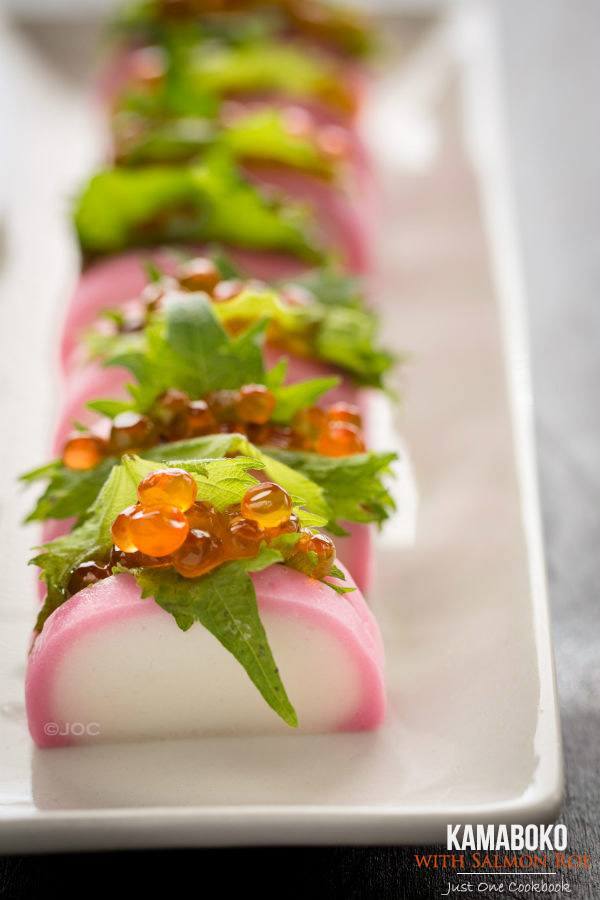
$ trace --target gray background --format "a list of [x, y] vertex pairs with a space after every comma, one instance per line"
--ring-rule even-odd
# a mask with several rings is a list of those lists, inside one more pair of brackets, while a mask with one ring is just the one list
[[[540, 481], [559, 685], [568, 793], [564, 811], [572, 850], [597, 852], [600, 844], [600, 604], [600, 404], [597, 397], [600, 380], [600, 107], [596, 98], [600, 82], [600, 3], [595, 0], [505, 0], [497, 6], [502, 38], [511, 159], [529, 309]], [[600, 880], [597, 873], [581, 880], [576, 896], [600, 897]]]

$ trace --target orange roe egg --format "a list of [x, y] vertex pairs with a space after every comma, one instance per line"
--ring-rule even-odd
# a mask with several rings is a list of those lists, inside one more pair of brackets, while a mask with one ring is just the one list
[[157, 398], [153, 405], [151, 413], [153, 421], [161, 426], [169, 427], [179, 418], [183, 419], [186, 415], [189, 402], [189, 396], [184, 392], [174, 388], [170, 388]]
[[200, 436], [212, 433], [217, 430], [217, 422], [206, 401], [202, 400], [196, 400], [189, 403], [186, 411], [187, 433], [188, 437]]
[[130, 517], [130, 534], [135, 545], [140, 552], [156, 557], [165, 557], [175, 552], [184, 542], [189, 531], [189, 525], [183, 512], [175, 506], [169, 505], [162, 506], [140, 507]]
[[317, 145], [330, 159], [336, 161], [344, 158], [348, 156], [350, 147], [348, 134], [344, 129], [339, 126], [333, 125], [327, 125], [320, 128], [317, 133]]
[[359, 408], [356, 405], [340, 401], [329, 406], [326, 411], [327, 419], [331, 421], [336, 421], [347, 422], [359, 428], [362, 426], [362, 419]]
[[318, 93], [320, 99], [327, 104], [343, 110], [347, 114], [352, 116], [356, 113], [357, 107], [357, 100], [347, 85], [341, 80], [323, 82], [320, 87]]
[[345, 422], [332, 421], [328, 422], [315, 443], [315, 452], [332, 457], [338, 457], [357, 454], [365, 452], [365, 445], [359, 430], [356, 426]]
[[226, 539], [226, 550], [229, 557], [234, 559], [243, 558], [251, 558], [257, 555], [261, 542], [264, 537], [262, 530], [258, 524], [254, 521], [246, 518], [241, 515], [237, 515], [231, 518]]
[[199, 577], [212, 569], [224, 561], [224, 556], [221, 542], [209, 533], [199, 529], [192, 529], [179, 549], [174, 553], [172, 563], [178, 573], [187, 578]]
[[271, 482], [263, 482], [248, 489], [241, 502], [241, 513], [244, 517], [254, 521], [263, 528], [273, 528], [288, 520], [292, 512], [292, 503], [290, 495], [280, 486]]
[[303, 530], [300, 539], [296, 544], [291, 554], [286, 561], [287, 564], [309, 576], [318, 579], [322, 579], [330, 573], [335, 561], [336, 556], [334, 544], [328, 536], [319, 532], [313, 533], [309, 530]]
[[210, 259], [203, 257], [199, 257], [190, 260], [183, 264], [178, 270], [177, 275], [180, 285], [185, 289], [189, 291], [203, 291], [210, 294], [222, 278], [217, 267]]
[[143, 47], [133, 52], [131, 59], [131, 68], [133, 76], [136, 82], [151, 87], [157, 86], [162, 80], [166, 72], [165, 54], [161, 47], [153, 46], [148, 47]]
[[132, 412], [124, 412], [114, 418], [109, 440], [109, 447], [112, 453], [119, 454], [147, 446], [153, 442], [155, 435], [153, 423], [148, 417]]
[[137, 547], [133, 540], [130, 529], [131, 517], [139, 508], [139, 504], [135, 504], [130, 506], [117, 516], [112, 525], [111, 532], [114, 544], [120, 550], [126, 553], [131, 553], [136, 551]]
[[197, 501], [186, 511], [186, 516], [190, 529], [203, 530], [222, 539], [225, 534], [227, 526], [227, 518], [206, 501]]
[[298, 516], [293, 512], [288, 519], [284, 521], [279, 525], [273, 528], [269, 528], [265, 530], [265, 537], [270, 541], [284, 534], [295, 533], [300, 530], [300, 522]]
[[111, 574], [108, 565], [100, 565], [93, 561], [87, 561], [82, 563], [72, 572], [67, 585], [67, 594], [71, 596], [107, 577]]
[[318, 561], [311, 573], [312, 577], [319, 579], [326, 577], [331, 571], [336, 557], [335, 547], [332, 540], [325, 534], [318, 532], [313, 534], [308, 543], [307, 550], [317, 555]]
[[215, 287], [212, 294], [214, 302], [225, 302], [230, 300], [239, 295], [244, 288], [244, 282], [238, 279], [221, 280]]
[[314, 567], [311, 563], [307, 553], [309, 545], [313, 535], [311, 531], [307, 529], [301, 529], [299, 538], [294, 545], [283, 551], [286, 563], [292, 567], [309, 575]]
[[276, 399], [274, 395], [268, 388], [263, 385], [257, 384], [249, 384], [243, 386], [240, 390], [238, 399], [236, 405], [236, 410], [240, 419], [244, 422], [255, 424], [264, 424], [270, 419], [276, 404]]
[[236, 420], [236, 407], [239, 396], [239, 392], [234, 390], [224, 389], [212, 392], [207, 398], [207, 402], [212, 413], [219, 422], [231, 422]]
[[295, 430], [303, 436], [308, 438], [313, 437], [325, 426], [326, 420], [326, 415], [323, 409], [315, 406], [304, 409], [297, 413], [293, 420], [293, 426]]
[[104, 457], [107, 451], [107, 443], [101, 438], [92, 434], [75, 434], [67, 440], [63, 448], [62, 461], [66, 467], [75, 470], [85, 470], [90, 469], [98, 465]]
[[160, 560], [157, 556], [150, 556], [146, 553], [141, 553], [137, 550], [132, 553], [125, 553], [117, 547], [113, 547], [110, 554], [109, 569], [115, 566], [123, 566], [127, 569], [155, 569], [164, 568], [170, 564], [169, 557], [164, 555]]
[[151, 282], [145, 286], [141, 294], [141, 299], [148, 310], [156, 310], [160, 305], [167, 292], [171, 290], [176, 290], [178, 286], [178, 282], [174, 279], [170, 277], [165, 276], [159, 280]]
[[266, 446], [277, 447], [283, 449], [289, 449], [294, 443], [294, 436], [291, 428], [287, 426], [282, 426], [260, 427], [260, 431], [251, 426], [249, 432], [249, 436], [252, 442], [262, 446]]
[[168, 468], [152, 472], [143, 479], [138, 486], [137, 492], [140, 503], [145, 506], [151, 506], [172, 505], [184, 512], [190, 509], [195, 502], [197, 494], [197, 484], [192, 475], [182, 469], [176, 468]]

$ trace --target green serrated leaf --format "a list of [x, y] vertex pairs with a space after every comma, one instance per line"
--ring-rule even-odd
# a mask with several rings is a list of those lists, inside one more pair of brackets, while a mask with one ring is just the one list
[[94, 502], [107, 478], [114, 463], [112, 460], [105, 460], [95, 468], [83, 471], [70, 470], [59, 462], [48, 473], [49, 480], [44, 492], [38, 500], [33, 510], [26, 518], [27, 522], [69, 518], [82, 519]]
[[214, 153], [200, 165], [184, 166], [154, 166], [137, 169], [107, 169], [96, 174], [88, 183], [76, 202], [74, 221], [82, 248], [87, 254], [102, 254], [122, 251], [130, 247], [213, 240], [248, 248], [286, 251], [307, 259], [318, 259], [320, 254], [312, 234], [313, 224], [306, 212], [293, 204], [284, 204], [265, 197], [242, 177], [225, 154]]
[[137, 381], [129, 388], [138, 409], [144, 413], [150, 408], [156, 397], [168, 389], [175, 387], [195, 398], [202, 397], [217, 389], [235, 389], [244, 384], [261, 382], [265, 377], [262, 354], [265, 324], [259, 322], [239, 336], [233, 339], [228, 336], [215, 315], [214, 308], [207, 295], [202, 293], [186, 294], [174, 292], [165, 299], [162, 317], [146, 328], [146, 342], [142, 349], [111, 357], [104, 364], [128, 369]]
[[341, 533], [337, 527], [340, 521], [382, 524], [395, 508], [394, 501], [385, 484], [386, 479], [392, 476], [390, 465], [398, 456], [394, 453], [369, 453], [333, 458], [313, 453], [266, 448], [268, 454], [318, 484], [330, 509], [331, 518], [328, 527], [334, 533]]
[[132, 402], [118, 400], [107, 398], [90, 401], [86, 404], [87, 408], [93, 411], [112, 419], [123, 412], [132, 410]]
[[312, 405], [329, 390], [337, 386], [341, 382], [339, 377], [333, 376], [312, 379], [282, 386], [275, 391], [276, 399], [276, 406], [272, 418], [274, 422], [284, 424], [289, 423], [299, 411]]
[[343, 571], [336, 565], [334, 565], [331, 570], [330, 575], [341, 580], [345, 580], [346, 577]]
[[[290, 29], [290, 23], [286, 16], [285, 4], [278, 8], [258, 8], [256, 3], [247, 11], [238, 11], [236, 15], [199, 18], [195, 16], [180, 18], [176, 21], [164, 15], [165, 5], [154, 0], [136, 0], [125, 5], [119, 9], [112, 24], [112, 31], [122, 38], [141, 44], [160, 45], [178, 52], [179, 47], [202, 49], [204, 42], [218, 42], [227, 46], [258, 46], [267, 53], [271, 42], [280, 45], [282, 34], [287, 35]], [[363, 57], [371, 54], [376, 46], [376, 38], [361, 14], [349, 11], [344, 5], [340, 8], [325, 2], [321, 11], [327, 26], [322, 38], [340, 54], [352, 57]]]
[[252, 561], [253, 565], [236, 562], [226, 563], [200, 579], [186, 579], [171, 570], [138, 570], [134, 572], [144, 597], [153, 597], [157, 603], [174, 617], [181, 628], [186, 631], [195, 621], [201, 623], [237, 659], [270, 707], [291, 727], [297, 727], [297, 716], [284, 687], [259, 615], [254, 587], [248, 572], [281, 560], [281, 555], [268, 550], [263, 557]]
[[84, 523], [68, 534], [44, 545], [30, 563], [39, 567], [47, 588], [47, 596], [36, 623], [36, 630], [40, 631], [49, 615], [65, 601], [67, 584], [72, 571], [83, 562], [92, 559], [98, 561], [106, 558], [112, 545], [111, 528], [113, 521], [120, 512], [136, 500], [137, 482], [126, 465], [113, 466]]
[[337, 593], [341, 595], [344, 595], [355, 591], [357, 589], [355, 587], [349, 586], [338, 585], [325, 580], [324, 579], [323, 583], [332, 589]]
[[30, 470], [20, 475], [19, 480], [24, 483], [32, 483], [38, 480], [44, 480], [53, 476], [62, 466], [61, 460], [57, 459], [50, 462]]

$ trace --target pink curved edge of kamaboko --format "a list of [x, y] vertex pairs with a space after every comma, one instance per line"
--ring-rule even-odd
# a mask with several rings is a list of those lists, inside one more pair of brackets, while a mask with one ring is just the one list
[[[142, 599], [134, 577], [118, 574], [74, 595], [49, 617], [30, 654], [26, 680], [26, 705], [30, 733], [37, 746], [44, 748], [86, 743], [192, 737], [210, 734], [248, 734], [293, 733], [266, 704], [235, 659], [198, 623], [183, 633], [172, 618], [150, 598]], [[383, 646], [379, 628], [359, 590], [341, 596], [323, 584], [281, 564], [252, 575], [261, 617], [285, 687], [298, 715], [301, 733], [316, 733], [375, 730], [383, 723], [386, 707]], [[344, 585], [354, 584], [348, 574]]]

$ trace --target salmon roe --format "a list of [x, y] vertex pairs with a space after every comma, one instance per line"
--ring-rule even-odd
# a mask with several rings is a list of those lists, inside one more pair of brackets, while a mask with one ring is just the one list
[[219, 302], [226, 302], [233, 299], [240, 294], [241, 294], [244, 288], [244, 282], [238, 279], [227, 279], [219, 282], [213, 290], [212, 295], [214, 301]]
[[248, 489], [242, 500], [241, 507], [241, 514], [246, 518], [254, 521], [263, 528], [275, 528], [289, 519], [292, 511], [292, 503], [290, 495], [277, 484], [270, 482], [263, 482]]
[[329, 421], [333, 421], [346, 422], [351, 424], [358, 428], [362, 428], [362, 417], [359, 409], [356, 405], [340, 401], [329, 406], [326, 411], [326, 416]]
[[187, 437], [193, 437], [205, 435], [214, 432], [217, 428], [217, 421], [205, 400], [198, 400], [189, 402], [186, 415], [187, 433]]
[[195, 480], [186, 470], [175, 468], [154, 471], [146, 476], [140, 483], [137, 490], [139, 501], [144, 506], [152, 506], [171, 505], [184, 512], [190, 509], [196, 501], [197, 491], [197, 485]]
[[315, 446], [316, 452], [331, 457], [338, 457], [352, 455], [365, 452], [365, 445], [359, 429], [350, 423], [337, 421], [329, 421], [324, 427], [316, 441]]
[[328, 536], [321, 533], [314, 533], [308, 530], [303, 530], [300, 537], [287, 561], [288, 565], [316, 579], [321, 579], [327, 576], [332, 570], [336, 557], [334, 544]]
[[163, 568], [169, 566], [169, 557], [163, 557], [160, 558], [144, 554], [138, 551], [130, 552], [124, 552], [113, 546], [109, 561], [109, 567], [118, 566], [122, 566], [128, 568]]
[[128, 451], [145, 447], [152, 443], [154, 434], [154, 426], [149, 417], [132, 412], [125, 412], [116, 416], [111, 429], [109, 441], [109, 449], [114, 455], [119, 455]]
[[112, 525], [111, 532], [114, 544], [117, 548], [125, 553], [131, 553], [137, 551], [138, 548], [132, 538], [130, 526], [132, 516], [139, 508], [139, 504], [134, 504], [119, 514]]
[[298, 516], [292, 512], [289, 518], [278, 525], [271, 528], [265, 529], [265, 535], [269, 541], [284, 534], [297, 533], [300, 529], [300, 522]]
[[268, 544], [287, 534], [299, 534], [294, 545], [276, 544], [287, 564], [312, 577], [322, 578], [331, 572], [335, 556], [334, 544], [326, 535], [300, 528], [299, 517], [293, 512], [290, 495], [280, 486], [271, 482], [258, 483], [247, 490], [240, 504], [220, 511], [207, 501], [196, 499], [197, 487], [195, 480], [184, 469], [158, 469], [144, 478], [138, 487], [139, 502], [123, 510], [114, 520], [111, 531], [114, 544], [107, 561], [86, 561], [73, 571], [67, 586], [70, 595], [110, 575], [115, 565], [131, 569], [171, 567], [185, 578], [198, 578], [227, 561], [256, 557], [263, 542]]
[[261, 528], [255, 521], [245, 518], [237, 510], [237, 514], [231, 517], [227, 534], [227, 548], [230, 552], [233, 558], [252, 558], [257, 554], [261, 543], [265, 536]]
[[310, 407], [300, 411], [294, 418], [293, 425], [295, 429], [304, 439], [308, 443], [312, 442], [317, 435], [324, 428], [327, 419], [325, 411], [319, 407]]
[[192, 291], [203, 291], [210, 294], [221, 280], [221, 276], [218, 268], [210, 259], [203, 257], [199, 257], [190, 260], [185, 263], [178, 269], [177, 276], [179, 283], [185, 290]]
[[185, 540], [189, 532], [189, 524], [184, 514], [178, 507], [171, 505], [150, 506], [148, 507], [139, 505], [130, 516], [129, 525], [131, 538], [136, 548], [142, 553], [157, 557], [163, 557], [168, 556], [178, 550]]
[[332, 540], [326, 535], [322, 533], [313, 533], [310, 538], [307, 547], [308, 553], [315, 553], [318, 558], [317, 564], [310, 574], [315, 578], [321, 579], [330, 573], [336, 558], [335, 547]]
[[152, 420], [159, 430], [161, 436], [167, 435], [172, 439], [184, 435], [187, 428], [187, 412], [190, 401], [189, 397], [185, 392], [171, 388], [166, 391], [154, 402], [151, 412]]
[[81, 564], [72, 572], [67, 585], [67, 594], [71, 596], [86, 588], [91, 586], [102, 580], [110, 575], [109, 565], [99, 564], [93, 561], [86, 561]]
[[245, 384], [239, 390], [223, 389], [211, 392], [204, 399], [191, 400], [185, 392], [171, 388], [156, 399], [148, 415], [125, 412], [114, 418], [108, 442], [90, 433], [74, 435], [65, 445], [62, 458], [65, 466], [74, 469], [88, 469], [98, 465], [106, 455], [118, 456], [127, 452], [138, 452], [162, 442], [168, 443], [205, 435], [223, 433], [241, 433], [260, 446], [313, 452], [332, 457], [346, 456], [365, 452], [360, 411], [354, 404], [339, 402], [326, 408], [308, 407], [297, 413], [290, 426], [271, 422], [277, 403], [275, 394], [263, 384]]
[[203, 575], [224, 561], [223, 546], [220, 541], [206, 531], [198, 529], [191, 529], [182, 545], [173, 555], [173, 565], [177, 572], [186, 578], [194, 578]]
[[257, 384], [250, 384], [243, 386], [240, 390], [236, 405], [236, 411], [240, 419], [245, 423], [260, 424], [264, 424], [268, 422], [274, 411], [276, 403], [276, 399], [274, 395], [268, 388], [263, 385]]
[[106, 441], [95, 435], [88, 433], [86, 434], [76, 434], [67, 440], [62, 452], [62, 462], [68, 468], [75, 470], [85, 470], [93, 468], [101, 462], [107, 451]]

